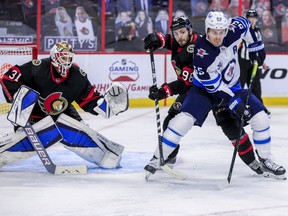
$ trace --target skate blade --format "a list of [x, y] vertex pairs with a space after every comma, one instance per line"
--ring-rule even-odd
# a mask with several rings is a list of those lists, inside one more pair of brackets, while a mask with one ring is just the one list
[[145, 180], [148, 181], [149, 181], [150, 176], [153, 174], [154, 173], [152, 173], [148, 171], [146, 171], [145, 174]]
[[263, 175], [264, 177], [269, 178], [273, 178], [279, 180], [287, 180], [287, 178], [285, 174], [281, 175], [275, 175], [271, 173], [264, 172]]
[[145, 173], [145, 180], [148, 181], [151, 175], [155, 173], [156, 171], [156, 169], [154, 167], [147, 165], [144, 167]]

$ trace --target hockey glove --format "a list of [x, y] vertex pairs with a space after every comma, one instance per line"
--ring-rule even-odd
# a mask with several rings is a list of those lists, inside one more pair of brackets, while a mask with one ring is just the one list
[[[159, 48], [162, 48], [163, 47], [165, 42], [164, 41], [164, 35], [161, 33], [157, 34], [159, 33], [151, 33], [147, 35], [144, 40], [144, 49], [147, 50], [151, 50], [153, 51]], [[162, 37], [162, 42], [161, 40]]]
[[229, 103], [229, 109], [233, 111], [236, 115], [237, 116], [240, 118], [243, 116], [244, 120], [247, 121], [251, 118], [251, 114], [250, 110], [243, 102], [241, 98], [236, 96], [237, 97], [232, 97]]
[[118, 114], [127, 110], [129, 106], [129, 102], [128, 91], [127, 89], [122, 83], [118, 82], [113, 82], [112, 84], [106, 92], [104, 96], [104, 98], [100, 98], [97, 102], [97, 106], [92, 110], [106, 118], [109, 118], [114, 115], [118, 115]]
[[158, 89], [157, 86], [154, 85], [149, 88], [149, 93], [148, 97], [152, 100], [161, 100], [166, 98], [170, 96], [171, 95], [171, 91], [168, 85], [166, 84], [167, 83], [163, 84], [161, 88]]
[[262, 66], [266, 57], [266, 53], [264, 49], [264, 44], [261, 42], [256, 42], [258, 43], [251, 44], [248, 46], [249, 56], [250, 60], [252, 61], [256, 60], [257, 61], [259, 66]]

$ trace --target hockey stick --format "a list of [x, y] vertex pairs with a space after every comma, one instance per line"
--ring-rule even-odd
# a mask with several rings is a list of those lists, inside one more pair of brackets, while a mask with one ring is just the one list
[[[161, 125], [160, 115], [159, 104], [158, 99], [155, 99], [155, 107], [156, 115], [157, 129], [158, 141], [160, 162], [160, 166], [164, 165], [163, 150], [162, 142]], [[157, 86], [156, 72], [155, 68], [155, 64], [153, 51], [150, 50], [150, 57], [151, 67], [152, 73], [153, 85]]]
[[27, 122], [26, 126], [23, 127], [26, 134], [29, 140], [39, 157], [44, 166], [49, 173], [54, 174], [86, 174], [88, 170], [86, 165], [67, 166], [63, 166], [55, 165], [49, 156], [45, 148], [41, 142], [35, 131], [31, 125]]
[[[245, 121], [244, 120], [244, 115], [241, 115], [240, 126], [238, 135], [234, 149], [232, 159], [230, 166], [229, 173], [227, 179], [228, 183], [230, 184], [232, 176], [232, 174], [235, 162], [236, 157], [239, 147], [240, 138], [242, 133], [242, 130], [244, 126]], [[258, 64], [256, 60], [254, 60], [253, 64], [253, 68], [250, 80], [250, 84], [247, 93], [246, 101], [245, 105], [247, 106], [249, 102], [249, 99], [251, 94], [254, 81], [256, 74], [257, 74]]]
[[[165, 171], [169, 175], [181, 180], [185, 180], [186, 178], [186, 176], [185, 175], [170, 168], [169, 166], [165, 164], [163, 154], [162, 138], [161, 127], [160, 113], [158, 99], [155, 99], [155, 107], [156, 115], [157, 129], [158, 141], [159, 153], [160, 165], [161, 169]], [[155, 64], [153, 50], [150, 50], [149, 53], [150, 53], [150, 57], [151, 67], [152, 73], [153, 85], [157, 86], [156, 72], [155, 68]], [[148, 180], [150, 176], [153, 173], [147, 172], [145, 179]]]
[[[28, 121], [25, 126], [23, 128], [29, 140], [40, 159], [47, 171], [52, 174], [86, 174], [88, 170], [86, 165], [67, 166], [63, 166], [55, 165], [49, 156], [45, 148], [41, 142], [34, 129], [31, 125], [30, 125]], [[0, 77], [0, 82], [4, 91], [6, 95], [10, 101], [10, 102], [14, 101], [8, 90], [6, 86], [3, 82], [1, 78]], [[37, 101], [39, 95], [37, 94], [36, 98], [33, 100]]]

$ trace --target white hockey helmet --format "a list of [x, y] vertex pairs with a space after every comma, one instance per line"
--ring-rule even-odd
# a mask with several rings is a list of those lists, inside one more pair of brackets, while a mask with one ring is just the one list
[[225, 29], [227, 33], [228, 26], [228, 22], [227, 18], [224, 14], [223, 12], [219, 11], [213, 11], [209, 12], [205, 20], [205, 32], [207, 36], [208, 29]]
[[62, 41], [55, 44], [50, 51], [50, 55], [52, 62], [51, 62], [56, 69], [62, 77], [67, 77], [68, 75], [69, 70], [72, 65], [74, 55], [72, 46], [66, 42]]

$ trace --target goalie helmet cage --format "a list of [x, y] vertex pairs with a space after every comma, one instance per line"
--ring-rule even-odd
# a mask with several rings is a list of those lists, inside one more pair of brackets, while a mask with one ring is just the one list
[[[9, 68], [16, 64], [20, 65], [37, 58], [38, 56], [37, 48], [36, 44], [31, 43], [27, 44], [15, 44], [3, 43], [5, 44], [0, 44], [0, 79], [2, 79], [2, 76], [7, 72]], [[0, 137], [12, 131], [13, 129], [12, 125], [11, 124], [6, 118], [7, 113], [10, 108], [10, 104], [7, 103], [4, 97], [4, 94], [1, 88], [0, 97], [0, 119], [1, 123], [0, 128]]]

